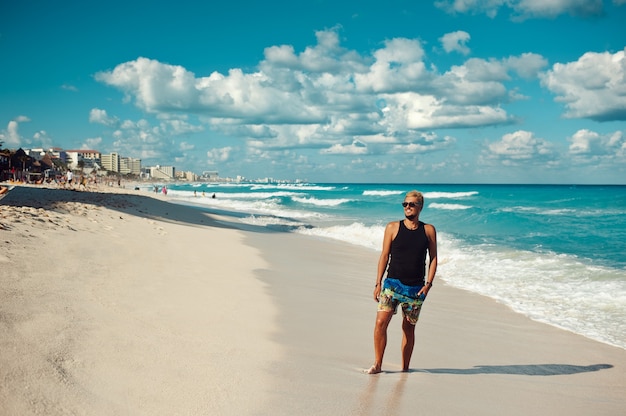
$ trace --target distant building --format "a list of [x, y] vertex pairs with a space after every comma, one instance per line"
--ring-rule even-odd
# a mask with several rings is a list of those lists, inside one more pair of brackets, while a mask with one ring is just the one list
[[151, 179], [173, 180], [176, 176], [175, 167], [171, 166], [163, 166], [157, 165], [149, 168], [150, 172], [149, 174]]
[[31, 157], [37, 160], [40, 160], [45, 154], [46, 153], [43, 148], [32, 148], [34, 149], [23, 148], [23, 150], [26, 155]]
[[176, 172], [176, 179], [183, 180], [191, 182], [194, 182], [198, 180], [198, 179], [197, 175], [193, 172], [189, 171], [178, 171], [180, 172]]
[[122, 174], [126, 174], [141, 175], [141, 159], [132, 158], [128, 157], [123, 157], [119, 159], [120, 165], [119, 172]]
[[36, 160], [42, 160], [46, 155], [50, 155], [52, 158], [60, 160], [63, 164], [68, 162], [68, 156], [67, 152], [59, 148], [52, 148], [48, 149], [38, 148], [34, 148], [32, 149], [23, 149], [25, 154], [30, 157]]
[[102, 168], [108, 171], [113, 172], [120, 172], [120, 158], [118, 153], [111, 153], [109, 154], [105, 154], [101, 155], [101, 164]]
[[203, 171], [201, 178], [203, 180], [213, 181], [218, 179], [219, 177], [218, 171]]
[[78, 169], [80, 161], [84, 168], [91, 168], [100, 162], [101, 155], [99, 151], [82, 149], [80, 150], [65, 150], [66, 158], [66, 162], [68, 163], [68, 167], [72, 169]]

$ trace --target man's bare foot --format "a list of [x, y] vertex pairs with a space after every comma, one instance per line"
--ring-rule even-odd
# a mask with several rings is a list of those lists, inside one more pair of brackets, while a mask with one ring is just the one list
[[369, 374], [377, 374], [382, 372], [382, 369], [379, 367], [375, 365], [372, 365], [369, 370], [366, 370], [366, 373]]

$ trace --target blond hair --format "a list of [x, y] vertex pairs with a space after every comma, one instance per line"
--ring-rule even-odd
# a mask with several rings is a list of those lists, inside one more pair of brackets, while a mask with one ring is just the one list
[[413, 197], [417, 198], [417, 203], [418, 201], [419, 205], [423, 206], [424, 200], [422, 193], [415, 190], [411, 190], [413, 191], [410, 191], [405, 194], [405, 198], [408, 197]]

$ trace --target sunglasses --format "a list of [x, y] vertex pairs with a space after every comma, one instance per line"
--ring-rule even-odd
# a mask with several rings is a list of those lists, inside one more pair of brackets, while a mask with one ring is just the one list
[[419, 203], [413, 202], [404, 202], [403, 201], [402, 206], [406, 208], [408, 206], [412, 208], [419, 207], [420, 205]]

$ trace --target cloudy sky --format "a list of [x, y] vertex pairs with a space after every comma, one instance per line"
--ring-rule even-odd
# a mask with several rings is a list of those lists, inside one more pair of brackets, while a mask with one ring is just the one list
[[626, 0], [365, 0], [239, 1], [235, 2], [187, 1], [73, 1], [21, 0], [0, 3], [0, 140], [5, 148], [32, 147], [84, 148], [141, 158], [143, 165], [174, 165], [177, 170], [218, 170], [221, 176], [267, 177], [325, 182], [472, 183], [626, 183]]

